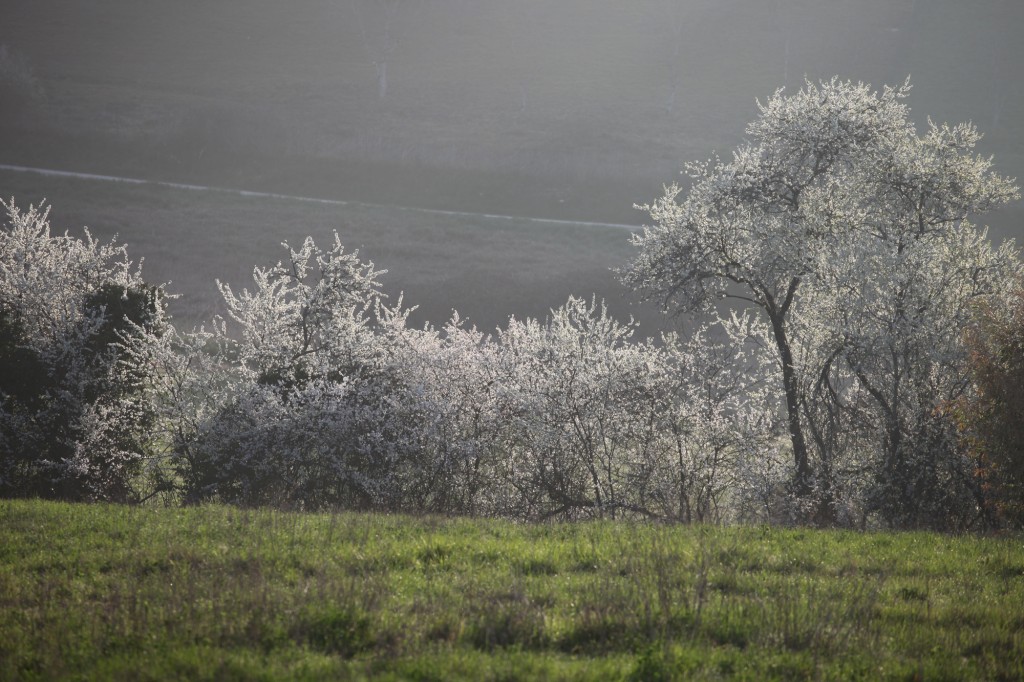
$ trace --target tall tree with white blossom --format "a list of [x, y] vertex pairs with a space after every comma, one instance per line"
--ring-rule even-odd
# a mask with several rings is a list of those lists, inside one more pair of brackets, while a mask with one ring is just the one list
[[760, 109], [760, 116], [746, 128], [749, 141], [737, 148], [731, 160], [687, 166], [694, 183], [680, 202], [681, 187], [673, 185], [648, 210], [656, 223], [634, 238], [640, 252], [624, 278], [672, 311], [715, 315], [721, 301], [757, 309], [772, 347], [794, 464], [792, 492], [806, 506], [804, 518], [836, 522], [844, 472], [889, 472], [873, 493], [902, 477], [901, 503], [892, 504], [890, 489], [873, 504], [897, 523], [906, 497], [921, 493], [904, 474], [910, 469], [935, 466], [935, 461], [921, 461], [922, 450], [944, 429], [929, 420], [940, 400], [951, 398], [966, 385], [963, 370], [964, 351], [957, 331], [965, 325], [968, 300], [997, 294], [1018, 265], [1012, 246], [995, 249], [966, 219], [1018, 197], [1013, 181], [993, 172], [990, 160], [972, 155], [979, 135], [972, 125], [930, 126], [919, 135], [904, 103], [910, 83], [873, 92], [868, 85], [834, 80], [806, 86], [791, 97], [778, 90]]

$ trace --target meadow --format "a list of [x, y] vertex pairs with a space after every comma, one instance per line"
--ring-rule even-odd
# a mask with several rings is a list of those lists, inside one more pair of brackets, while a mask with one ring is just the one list
[[79, 505], [34, 501], [0, 501], [0, 678], [11, 680], [92, 679], [411, 679], [415, 680], [618, 679], [886, 679], [891, 680], [1024, 679], [1024, 546], [1020, 538], [743, 527], [728, 528], [607, 522], [523, 525], [496, 520], [289, 512], [212, 506], [190, 507]]

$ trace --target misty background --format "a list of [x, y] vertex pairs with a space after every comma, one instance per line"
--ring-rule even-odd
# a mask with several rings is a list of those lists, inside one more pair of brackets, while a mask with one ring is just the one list
[[[985, 135], [979, 153], [994, 154], [999, 173], [1024, 177], [1024, 105], [1020, 69], [1024, 62], [1024, 4], [1016, 0], [380, 0], [240, 0], [152, 2], [133, 0], [6, 0], [0, 32], [0, 164], [249, 190], [357, 203], [310, 203], [0, 170], [0, 194], [25, 206], [48, 198], [57, 230], [89, 226], [97, 237], [121, 236], [152, 282], [172, 280], [177, 317], [197, 322], [216, 310], [215, 278], [244, 286], [253, 266], [278, 260], [280, 242], [311, 234], [324, 243], [335, 228], [344, 242], [389, 271], [387, 289], [420, 308], [417, 319], [443, 322], [453, 307], [483, 328], [494, 328], [512, 314], [541, 316], [573, 294], [607, 298], [615, 315], [637, 314], [649, 334], [662, 323], [652, 310], [635, 306], [610, 271], [632, 257], [628, 228], [645, 222], [633, 204], [656, 200], [663, 184], [679, 180], [683, 162], [730, 154], [757, 113], [756, 103], [782, 86], [794, 93], [806, 79], [840, 78], [892, 86], [912, 77], [911, 114], [916, 123], [973, 121]], [[995, 239], [1024, 237], [1021, 202], [983, 218]], [[477, 213], [608, 225], [498, 219]], [[456, 211], [463, 215], [417, 212], [408, 208]]]

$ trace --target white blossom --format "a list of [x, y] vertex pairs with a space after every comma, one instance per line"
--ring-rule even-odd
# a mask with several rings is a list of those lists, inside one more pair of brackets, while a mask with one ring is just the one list
[[875, 511], [887, 522], [902, 524], [945, 523], [936, 510], [966, 505], [967, 488], [944, 436], [947, 426], [936, 422], [937, 408], [966, 387], [961, 332], [971, 300], [997, 295], [1019, 265], [1012, 246], [995, 249], [966, 219], [1019, 196], [1013, 182], [992, 172], [991, 160], [972, 155], [979, 134], [970, 124], [930, 126], [919, 136], [904, 103], [910, 84], [875, 92], [866, 85], [832, 79], [787, 96], [781, 90], [760, 107], [760, 117], [746, 128], [750, 141], [738, 148], [731, 161], [688, 166], [695, 183], [681, 201], [679, 186], [667, 187], [664, 197], [646, 208], [656, 223], [634, 239], [640, 251], [624, 279], [673, 310], [718, 317], [723, 299], [758, 312], [774, 359], [777, 390], [787, 418], [795, 500], [821, 523], [847, 522]]

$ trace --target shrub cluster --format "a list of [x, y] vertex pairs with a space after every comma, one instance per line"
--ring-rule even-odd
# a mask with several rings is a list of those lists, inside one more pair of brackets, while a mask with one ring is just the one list
[[[513, 319], [491, 335], [465, 325], [456, 312], [444, 327], [412, 328], [401, 300], [390, 306], [381, 292], [378, 270], [335, 241], [325, 250], [309, 239], [274, 266], [255, 269], [252, 290], [220, 285], [229, 318], [185, 334], [166, 319], [163, 290], [147, 285], [121, 246], [50, 233], [46, 210], [18, 211], [11, 200], [0, 250], [0, 495], [134, 501], [167, 490], [184, 502], [218, 501], [239, 505], [490, 515], [521, 519], [654, 518], [694, 522], [805, 520], [777, 394], [778, 374], [764, 352], [769, 346], [754, 317], [731, 315], [688, 335], [636, 340], [636, 324], [616, 321], [599, 302], [572, 298], [542, 321]], [[849, 519], [865, 518], [872, 501], [887, 489], [884, 469], [867, 467], [831, 490]], [[984, 439], [964, 439], [964, 460], [979, 462], [958, 498], [955, 489], [932, 503], [948, 516], [964, 516], [963, 499], [973, 500], [975, 517], [987, 513], [986, 501], [973, 496], [994, 473], [983, 456], [967, 457]], [[1013, 349], [980, 353], [997, 340], [1005, 346], [1013, 338], [980, 332], [973, 335], [982, 383], [1004, 376], [991, 363], [1014, 358]], [[975, 415], [971, 433], [1002, 438], [990, 388], [986, 407], [935, 418]], [[1008, 484], [991, 493], [992, 504], [1012, 510], [1017, 489]], [[1011, 447], [993, 452], [1001, 471], [1017, 462]], [[898, 519], [878, 516], [870, 520], [898, 526]]]
[[[730, 482], [763, 480], [737, 475], [741, 467], [759, 465], [776, 443], [774, 410], [759, 387], [736, 381], [728, 370], [751, 351], [734, 351], [700, 333], [687, 345], [674, 338], [634, 342], [635, 325], [616, 322], [598, 302], [572, 298], [544, 321], [513, 319], [493, 336], [468, 327], [456, 315], [443, 327], [411, 328], [401, 301], [390, 307], [380, 292], [377, 269], [346, 252], [336, 236], [331, 249], [323, 250], [309, 239], [275, 266], [254, 270], [254, 289], [239, 292], [221, 284], [230, 319], [189, 335], [149, 333], [132, 347], [136, 366], [160, 369], [148, 372], [176, 477], [186, 501], [214, 499], [237, 504], [490, 515], [527, 519], [638, 516], [699, 520], [723, 519], [724, 497], [736, 495]], [[740, 335], [743, 320], [737, 319], [728, 331]]]
[[256, 267], [252, 290], [218, 283], [228, 312], [208, 328], [182, 334], [167, 323], [160, 289], [147, 286], [121, 247], [50, 234], [46, 211], [7, 208], [9, 222], [0, 239], [0, 494], [129, 500], [172, 489], [188, 502], [217, 500], [233, 504], [488, 515], [523, 519], [648, 517], [701, 522], [745, 519], [952, 529], [1021, 521], [1022, 480], [1020, 439], [1021, 299], [1010, 294], [1024, 271], [1013, 244], [996, 248], [966, 218], [1019, 197], [1018, 188], [972, 152], [981, 135], [972, 125], [936, 126], [919, 135], [903, 102], [910, 84], [881, 91], [835, 79], [768, 100], [731, 161], [689, 166], [695, 182], [682, 202], [676, 185], [648, 210], [656, 224], [633, 237], [639, 253], [623, 279], [697, 324], [688, 336], [635, 340], [636, 324], [616, 321], [598, 301], [571, 298], [544, 320], [512, 320], [491, 335], [466, 326], [456, 314], [442, 327], [411, 328], [402, 301], [387, 303], [374, 265], [345, 250], [337, 236], [326, 250], [309, 239], [273, 267]]
[[47, 212], [34, 208], [22, 213], [11, 203], [6, 205], [8, 224], [0, 233], [0, 494], [7, 496], [42, 496], [68, 499], [129, 501], [136, 493], [133, 485], [148, 451], [156, 414], [141, 385], [149, 369], [126, 361], [125, 344], [161, 336], [166, 322], [161, 289], [147, 286], [127, 258], [124, 247], [99, 243], [86, 233], [84, 240], [50, 233]]

